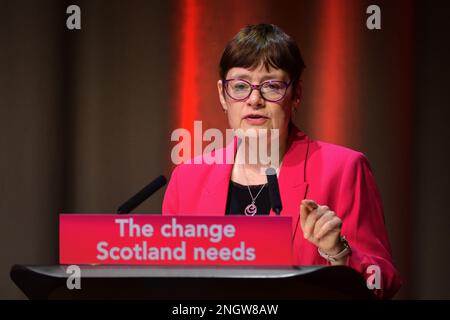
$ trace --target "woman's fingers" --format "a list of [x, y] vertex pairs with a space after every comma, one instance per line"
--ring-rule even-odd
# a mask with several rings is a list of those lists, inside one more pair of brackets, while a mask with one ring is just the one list
[[329, 209], [327, 206], [318, 206], [318, 207], [310, 212], [306, 218], [305, 222], [303, 227], [304, 237], [308, 239], [312, 237], [314, 234], [314, 229], [317, 222]]
[[315, 238], [319, 239], [321, 238], [317, 236], [322, 227], [322, 226], [335, 217], [335, 213], [333, 211], [329, 210], [323, 214], [319, 220], [315, 224], [313, 233]]
[[324, 223], [317, 233], [316, 236], [317, 239], [321, 239], [330, 233], [335, 232], [339, 233], [342, 225], [342, 220], [338, 217], [334, 216], [333, 218]]
[[302, 200], [300, 208], [300, 217], [302, 230], [306, 239], [325, 252], [335, 252], [340, 250], [339, 242], [340, 237], [339, 237], [342, 225], [342, 220], [326, 205], [321, 206], [312, 200]]
[[312, 211], [318, 207], [318, 205], [312, 200], [304, 199], [306, 200], [302, 200], [300, 208], [300, 212], [301, 226], [303, 231], [304, 229], [304, 227], [306, 223], [307, 218], [311, 213]]

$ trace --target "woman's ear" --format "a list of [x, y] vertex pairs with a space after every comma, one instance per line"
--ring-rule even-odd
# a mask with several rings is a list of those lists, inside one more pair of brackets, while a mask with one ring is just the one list
[[302, 97], [302, 93], [301, 80], [300, 80], [294, 90], [294, 97], [293, 105], [294, 109], [298, 109], [299, 108]]
[[297, 106], [300, 104], [302, 97], [302, 91], [301, 80], [299, 80], [297, 85], [295, 89], [295, 102]]
[[228, 108], [224, 95], [224, 91], [223, 84], [222, 80], [218, 80], [217, 85], [219, 97], [220, 102], [222, 106], [224, 112], [226, 112]]

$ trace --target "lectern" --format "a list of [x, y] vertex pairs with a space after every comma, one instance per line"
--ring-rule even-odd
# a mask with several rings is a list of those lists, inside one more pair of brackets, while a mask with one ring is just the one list
[[189, 267], [173, 266], [169, 267], [155, 266], [113, 266], [87, 265], [81, 266], [81, 289], [67, 289], [67, 266], [62, 265], [46, 266], [34, 266], [14, 265], [11, 270], [11, 278], [29, 299], [144, 299], [167, 300], [221, 300], [225, 299], [242, 300], [269, 299], [273, 300], [282, 299], [294, 300], [301, 299], [372, 299], [372, 295], [361, 275], [356, 271], [346, 266], [308, 266], [273, 268], [251, 267]]

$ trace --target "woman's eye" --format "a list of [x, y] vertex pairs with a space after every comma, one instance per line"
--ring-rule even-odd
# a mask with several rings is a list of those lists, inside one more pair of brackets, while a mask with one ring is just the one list
[[267, 84], [267, 88], [271, 90], [278, 90], [282, 89], [282, 85], [277, 83], [269, 83], [271, 84]]
[[236, 90], [246, 90], [248, 87], [248, 85], [244, 83], [240, 83], [236, 84], [232, 87]]

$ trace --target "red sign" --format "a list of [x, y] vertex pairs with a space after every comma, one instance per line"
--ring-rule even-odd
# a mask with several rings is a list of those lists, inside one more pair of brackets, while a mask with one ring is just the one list
[[103, 214], [60, 214], [60, 264], [101, 264], [110, 265], [114, 264], [141, 265], [232, 265], [277, 266], [292, 265], [291, 217], [256, 217], [236, 216], [232, 217], [131, 215]]

